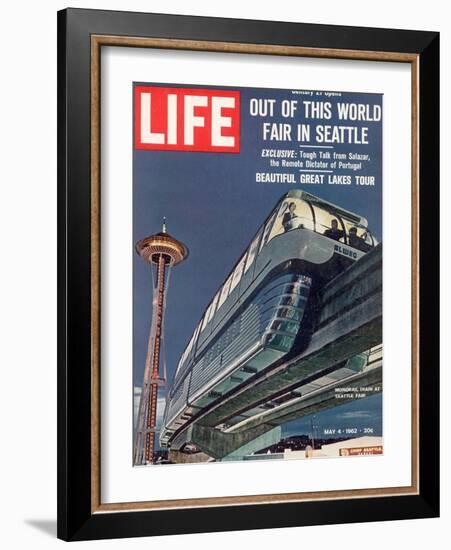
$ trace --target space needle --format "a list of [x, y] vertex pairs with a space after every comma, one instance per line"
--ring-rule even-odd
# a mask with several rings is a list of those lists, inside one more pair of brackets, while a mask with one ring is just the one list
[[153, 462], [155, 442], [158, 389], [166, 384], [166, 374], [160, 372], [164, 324], [165, 302], [171, 268], [186, 259], [189, 253], [188, 248], [182, 243], [170, 235], [167, 231], [165, 218], [164, 218], [161, 232], [138, 241], [135, 248], [137, 252], [151, 267], [153, 283], [152, 318], [145, 365], [143, 382], [139, 406], [134, 445], [134, 454], [133, 461], [134, 465], [145, 465]]

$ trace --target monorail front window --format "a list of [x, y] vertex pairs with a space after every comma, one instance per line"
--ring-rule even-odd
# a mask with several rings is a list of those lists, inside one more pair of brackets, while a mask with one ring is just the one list
[[314, 230], [314, 222], [311, 208], [308, 203], [302, 200], [293, 198], [283, 201], [280, 207], [270, 234], [268, 240], [269, 241], [276, 236], [293, 229], [303, 228], [311, 230]]
[[378, 243], [376, 241], [373, 237], [367, 228], [352, 222], [343, 218], [343, 222], [345, 227], [347, 239], [346, 243], [353, 247], [363, 251], [367, 251]]
[[333, 209], [301, 199], [293, 197], [283, 201], [277, 213], [271, 217], [265, 227], [260, 249], [275, 237], [282, 234], [295, 229], [305, 229], [313, 231], [332, 239], [349, 245], [362, 251], [367, 251], [376, 245], [377, 241], [371, 234], [367, 228], [358, 223], [358, 218], [353, 220], [347, 218]]
[[316, 232], [338, 241], [345, 242], [345, 236], [346, 234], [344, 225], [342, 219], [334, 213], [314, 205], [313, 206], [316, 224]]

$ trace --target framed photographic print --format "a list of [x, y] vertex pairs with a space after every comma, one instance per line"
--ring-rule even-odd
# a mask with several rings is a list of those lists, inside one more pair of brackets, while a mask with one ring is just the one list
[[59, 228], [58, 537], [75, 540], [430, 517], [439, 515], [438, 414], [438, 244], [439, 38], [438, 33], [71, 9], [58, 13], [59, 127]]

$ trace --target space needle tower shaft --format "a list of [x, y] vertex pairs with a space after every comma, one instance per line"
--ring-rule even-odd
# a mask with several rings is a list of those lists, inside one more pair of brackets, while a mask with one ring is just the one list
[[175, 265], [183, 261], [188, 255], [188, 248], [167, 233], [165, 221], [161, 232], [141, 240], [136, 245], [137, 253], [156, 270], [154, 293], [152, 304], [152, 319], [145, 366], [143, 382], [139, 406], [134, 448], [134, 465], [145, 465], [153, 462], [155, 447], [155, 436], [157, 429], [157, 416], [158, 390], [165, 382], [165, 376], [161, 377], [160, 365], [163, 337], [163, 328], [166, 296], [169, 270]]

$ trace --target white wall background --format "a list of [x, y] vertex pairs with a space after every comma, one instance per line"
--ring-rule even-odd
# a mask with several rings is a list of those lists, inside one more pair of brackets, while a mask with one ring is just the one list
[[[56, 11], [67, 6], [64, 2], [53, 0], [38, 3], [27, 1], [2, 5], [0, 112], [0, 241], [3, 265], [0, 271], [0, 449], [0, 540], [3, 548], [50, 549], [63, 543], [55, 539], [56, 533]], [[451, 34], [447, 5], [439, 0], [400, 2], [385, 0], [370, 2], [355, 0], [308, 2], [271, 1], [222, 3], [209, 0], [172, 0], [147, 2], [114, 0], [93, 2], [72, 0], [70, 6], [93, 8], [280, 20], [319, 23], [433, 30], [442, 32], [442, 224], [444, 235], [442, 242], [442, 281], [449, 281], [451, 277], [449, 246], [449, 213], [445, 208], [451, 204], [449, 157], [451, 145], [447, 125], [450, 121], [450, 98]], [[241, 548], [310, 547], [315, 548], [361, 546], [369, 550], [401, 544], [413, 550], [436, 545], [448, 538], [451, 507], [449, 464], [451, 452], [449, 431], [450, 401], [447, 390], [450, 386], [449, 348], [442, 349], [442, 519], [287, 529], [277, 530], [164, 537], [152, 542], [168, 549], [193, 546], [197, 549], [236, 547]], [[448, 284], [442, 288], [442, 340], [446, 342], [450, 332], [450, 293]], [[151, 542], [149, 538], [85, 543], [84, 547], [99, 545], [118, 548], [143, 548]]]

